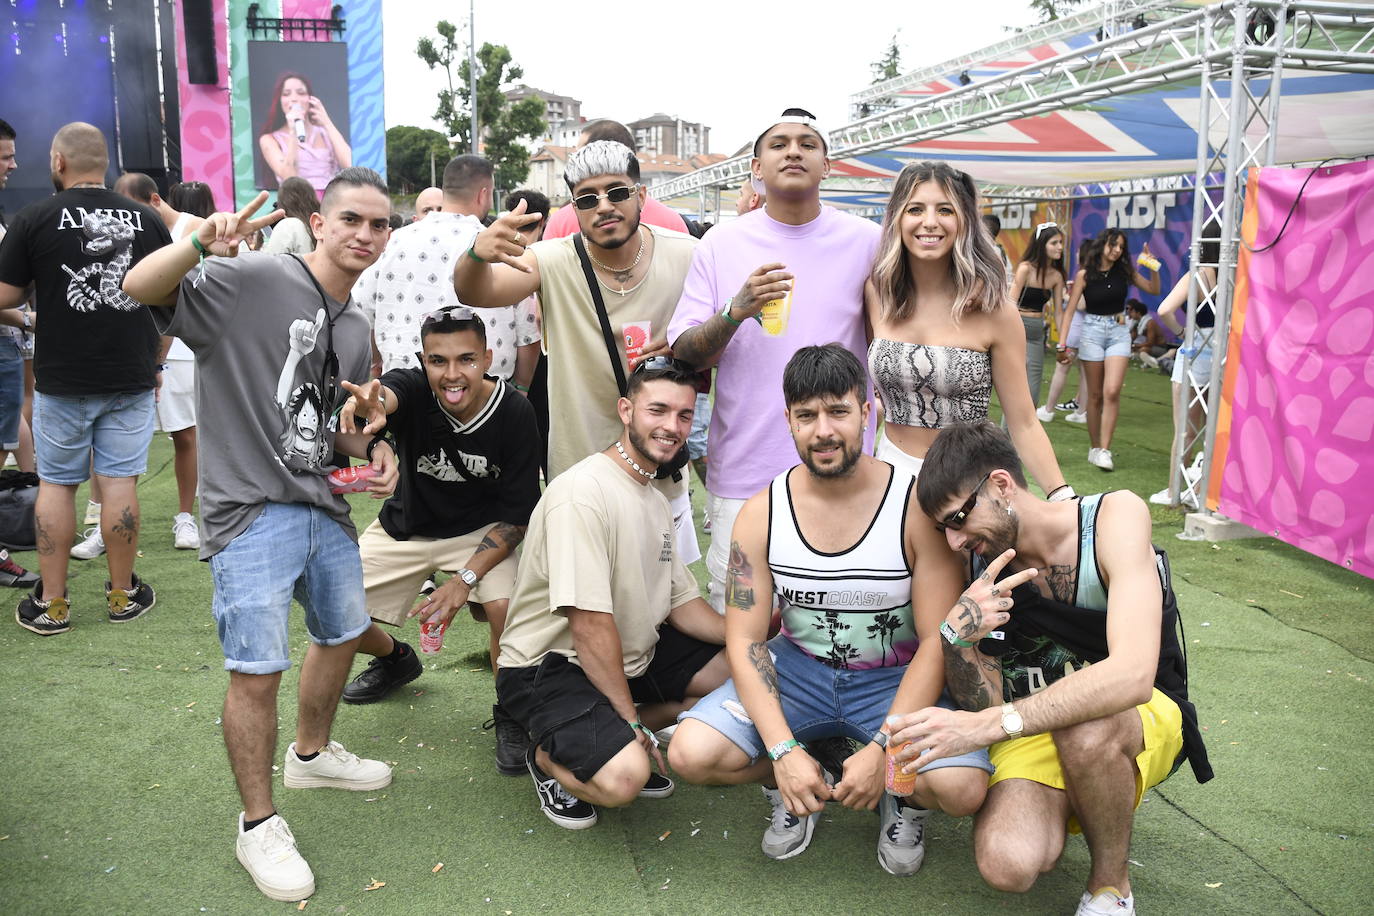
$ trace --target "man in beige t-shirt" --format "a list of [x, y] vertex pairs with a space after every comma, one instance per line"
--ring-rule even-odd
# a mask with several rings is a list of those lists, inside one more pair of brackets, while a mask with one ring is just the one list
[[[518, 230], [540, 218], [520, 205], [479, 234], [465, 256], [458, 257], [454, 272], [455, 292], [463, 303], [480, 308], [508, 307], [537, 292], [541, 303], [543, 342], [548, 357], [549, 431], [548, 470], [550, 480], [601, 448], [621, 429], [614, 407], [619, 391], [590, 289], [571, 237], [541, 241], [526, 247]], [[627, 373], [641, 360], [669, 352], [666, 333], [685, 280], [696, 240], [689, 236], [640, 223], [646, 190], [639, 182], [639, 162], [630, 148], [612, 141], [595, 141], [571, 154], [565, 172], [583, 237], [616, 342], [617, 353]], [[678, 550], [684, 564], [700, 558], [685, 478], [655, 482], [672, 504]]]
[[499, 651], [498, 702], [533, 737], [527, 763], [546, 816], [567, 829], [584, 829], [597, 821], [596, 805], [625, 806], [638, 796], [667, 797], [674, 789], [672, 781], [651, 770], [651, 761], [665, 768], [653, 733], [727, 679], [723, 620], [707, 605], [677, 552], [669, 501], [650, 482], [659, 465], [678, 452], [690, 431], [695, 399], [694, 372], [684, 364], [661, 357], [643, 362], [630, 376], [627, 397], [618, 399], [619, 439], [580, 461], [551, 481], [531, 518]]

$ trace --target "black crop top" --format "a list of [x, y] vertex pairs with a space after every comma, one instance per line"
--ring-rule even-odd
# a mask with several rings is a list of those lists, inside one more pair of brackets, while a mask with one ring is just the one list
[[1026, 286], [1022, 290], [1017, 305], [1018, 310], [1035, 311], [1042, 311], [1049, 300], [1052, 290]]
[[1123, 311], [1131, 280], [1129, 274], [1123, 276], [1121, 272], [1111, 271], [1105, 273], [1098, 271], [1086, 272], [1084, 286], [1082, 295], [1087, 313], [1094, 315], [1116, 315]]

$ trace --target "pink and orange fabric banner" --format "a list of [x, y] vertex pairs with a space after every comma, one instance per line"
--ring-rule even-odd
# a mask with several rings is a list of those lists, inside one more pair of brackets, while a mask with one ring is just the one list
[[1374, 161], [1316, 169], [1263, 168], [1249, 172], [1242, 233], [1245, 243], [1239, 258], [1213, 467], [1207, 494], [1208, 506], [1288, 543], [1369, 577], [1374, 577], [1374, 353], [1374, 181]]

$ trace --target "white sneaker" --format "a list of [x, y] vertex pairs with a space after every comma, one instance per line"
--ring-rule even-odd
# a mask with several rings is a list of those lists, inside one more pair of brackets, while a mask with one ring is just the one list
[[361, 791], [375, 790], [389, 785], [392, 780], [391, 768], [382, 761], [362, 759], [349, 752], [338, 742], [330, 741], [311, 761], [303, 761], [297, 756], [295, 742], [290, 743], [285, 756], [284, 785], [291, 788], [333, 787]]
[[272, 899], [282, 901], [297, 901], [310, 897], [315, 891], [313, 872], [298, 852], [293, 834], [283, 819], [275, 814], [266, 821], [249, 831], [243, 830], [244, 816], [241, 812], [235, 854], [262, 893]]
[[1065, 421], [1070, 423], [1081, 424], [1086, 424], [1086, 410], [1078, 410], [1066, 414]]
[[761, 787], [772, 809], [770, 823], [762, 839], [762, 851], [769, 857], [776, 860], [788, 859], [804, 852], [812, 838], [819, 813], [800, 818], [788, 811], [779, 790]]
[[105, 553], [105, 546], [100, 528], [96, 527], [86, 530], [83, 541], [71, 548], [70, 553], [71, 557], [84, 560], [93, 559]]
[[174, 537], [174, 548], [179, 549], [200, 549], [200, 539], [197, 525], [193, 516], [189, 513], [177, 513], [174, 519], [172, 529]]
[[1036, 415], [1039, 420], [1047, 423], [1053, 421], [1055, 414], [1054, 410], [1047, 405], [1041, 407], [1036, 410]]
[[92, 500], [88, 500], [83, 523], [86, 526], [97, 526], [100, 524], [101, 504]]
[[914, 875], [922, 867], [925, 851], [923, 837], [925, 821], [930, 812], [926, 809], [900, 805], [895, 797], [884, 793], [879, 803], [880, 831], [877, 848], [879, 864], [889, 873], [898, 876]]
[[1114, 467], [1112, 452], [1104, 448], [1090, 448], [1088, 456], [1089, 463], [1105, 471], [1112, 471]]
[[1134, 916], [1135, 911], [1133, 896], [1121, 897], [1114, 887], [1104, 887], [1095, 895], [1084, 892], [1074, 916]]

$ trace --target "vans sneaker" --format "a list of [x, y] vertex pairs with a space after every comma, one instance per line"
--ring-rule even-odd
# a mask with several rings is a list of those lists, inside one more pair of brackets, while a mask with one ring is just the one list
[[382, 761], [362, 759], [349, 752], [339, 742], [331, 741], [312, 760], [304, 761], [297, 756], [295, 742], [290, 743], [285, 756], [284, 785], [290, 788], [332, 787], [360, 791], [368, 791], [383, 788], [392, 782], [391, 768]]
[[85, 560], [93, 559], [105, 553], [105, 546], [100, 528], [96, 526], [86, 530], [82, 541], [71, 548], [70, 553], [72, 558]]
[[809, 846], [820, 812], [801, 818], [788, 811], [779, 790], [766, 787], [761, 790], [772, 808], [770, 824], [763, 837], [761, 846], [765, 855], [776, 860], [784, 860], [800, 854]]
[[502, 775], [515, 776], [520, 775], [525, 769], [525, 758], [529, 748], [529, 737], [525, 729], [498, 704], [492, 706], [492, 718], [483, 724], [483, 730], [494, 729], [496, 741], [496, 768]]
[[1064, 402], [1061, 402], [1055, 405], [1056, 410], [1064, 412], [1077, 412], [1081, 409], [1079, 404], [1075, 399], [1071, 399]]
[[0, 548], [0, 586], [30, 588], [40, 580], [38, 575], [25, 569], [12, 559], [8, 550]]
[[534, 783], [541, 810], [554, 823], [564, 828], [574, 830], [590, 828], [596, 824], [598, 817], [597, 809], [591, 804], [572, 796], [556, 779], [545, 774], [535, 762], [535, 745], [531, 742], [526, 758], [526, 765]]
[[283, 819], [275, 814], [266, 821], [248, 831], [243, 830], [244, 816], [241, 812], [236, 847], [236, 856], [262, 893], [271, 899], [281, 901], [298, 901], [311, 896], [315, 889], [313, 872], [298, 852], [293, 834]]
[[672, 795], [675, 790], [675, 784], [673, 780], [666, 776], [651, 769], [649, 777], [645, 784], [638, 793], [638, 797], [645, 798], [666, 798]]
[[923, 862], [925, 851], [923, 836], [928, 810], [904, 804], [892, 795], [884, 793], [879, 803], [880, 831], [877, 847], [878, 860], [883, 869], [896, 876], [907, 876], [915, 874], [920, 868]]
[[113, 589], [108, 579], [105, 584], [110, 621], [116, 623], [128, 622], [141, 616], [153, 607], [156, 601], [155, 591], [135, 574], [131, 574], [132, 589]]
[[43, 636], [48, 636], [66, 632], [71, 629], [69, 601], [66, 594], [44, 601], [38, 597], [42, 592], [41, 580], [34, 585], [33, 591], [21, 600], [16, 610], [16, 621], [21, 627]]
[[174, 537], [174, 548], [179, 549], [200, 549], [200, 537], [196, 521], [190, 513], [177, 513], [174, 519], [172, 529]]

